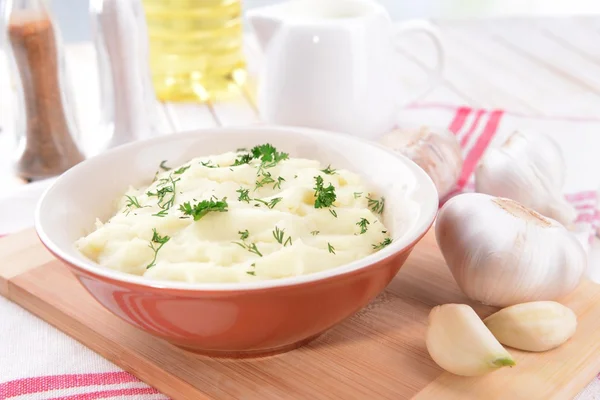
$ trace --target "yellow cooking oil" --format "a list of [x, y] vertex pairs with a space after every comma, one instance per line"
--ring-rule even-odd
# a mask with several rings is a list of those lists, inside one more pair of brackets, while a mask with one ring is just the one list
[[246, 75], [242, 47], [242, 7], [241, 0], [143, 0], [148, 28], [150, 51], [150, 62], [153, 84], [159, 100], [172, 102], [187, 101], [206, 102], [239, 90], [239, 86], [245, 83]]

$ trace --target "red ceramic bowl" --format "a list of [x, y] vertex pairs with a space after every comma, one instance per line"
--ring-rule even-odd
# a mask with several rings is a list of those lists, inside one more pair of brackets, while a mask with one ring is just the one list
[[[181, 347], [210, 355], [239, 357], [269, 354], [295, 348], [309, 341], [362, 308], [383, 290], [402, 266], [412, 249], [433, 223], [438, 208], [438, 196], [434, 185], [424, 171], [411, 161], [374, 143], [346, 135], [294, 127], [254, 127], [213, 129], [170, 135], [122, 146], [85, 161], [62, 175], [46, 192], [38, 204], [35, 219], [37, 232], [42, 242], [56, 257], [64, 262], [93, 297], [111, 312], [135, 326]], [[202, 283], [194, 284], [153, 280], [107, 269], [87, 259], [74, 246], [75, 240], [93, 230], [96, 217], [104, 220], [114, 214], [114, 201], [131, 185], [148, 185], [162, 159], [176, 165], [197, 156], [223, 153], [241, 147], [249, 147], [268, 142], [295, 157], [317, 159], [336, 168], [346, 168], [361, 174], [386, 197], [384, 221], [395, 241], [382, 250], [363, 259], [329, 270], [297, 277], [247, 283]]]

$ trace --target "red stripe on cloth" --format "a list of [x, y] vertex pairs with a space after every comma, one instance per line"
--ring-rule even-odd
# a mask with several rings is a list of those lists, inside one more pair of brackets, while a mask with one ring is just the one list
[[140, 381], [136, 377], [126, 372], [106, 372], [104, 373], [72, 374], [34, 377], [15, 380], [0, 384], [0, 399], [3, 399], [27, 394], [38, 393], [53, 390], [94, 385], [106, 385]]
[[597, 204], [581, 204], [579, 205], [573, 205], [574, 208], [579, 211], [594, 210], [597, 206]]
[[588, 213], [584, 213], [579, 215], [575, 221], [576, 223], [585, 222], [591, 223], [596, 222], [600, 220], [600, 210], [595, 210], [592, 214]]
[[94, 400], [99, 399], [120, 398], [124, 396], [142, 395], [153, 394], [159, 394], [161, 393], [152, 388], [130, 388], [126, 389], [119, 389], [102, 391], [92, 392], [68, 396], [52, 398], [47, 400]]
[[461, 138], [460, 143], [461, 148], [465, 147], [468, 141], [472, 136], [478, 126], [482, 116], [484, 115], [486, 111], [482, 109], [478, 110], [474, 120], [473, 121], [470, 128], [469, 129], [463, 137]]
[[463, 167], [458, 183], [458, 187], [462, 188], [465, 186], [484, 152], [494, 136], [498, 128], [502, 116], [504, 112], [500, 110], [496, 110], [491, 113], [487, 123], [482, 133], [473, 147], [466, 156], [464, 160]]
[[566, 199], [570, 202], [574, 202], [578, 201], [587, 200], [597, 199], [598, 194], [594, 191], [585, 191], [583, 192], [567, 194]]
[[456, 111], [455, 116], [448, 128], [452, 133], [457, 134], [463, 126], [468, 116], [472, 111], [472, 109], [468, 107], [459, 107]]

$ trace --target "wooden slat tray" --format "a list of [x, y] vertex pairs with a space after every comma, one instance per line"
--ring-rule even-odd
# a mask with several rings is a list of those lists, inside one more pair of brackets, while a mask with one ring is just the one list
[[0, 239], [0, 294], [12, 300], [174, 399], [358, 399], [494, 399], [561, 400], [573, 398], [600, 370], [600, 286], [586, 281], [562, 302], [572, 308], [580, 318], [577, 334], [563, 346], [546, 353], [528, 353], [510, 350], [517, 361], [517, 367], [503, 369], [480, 378], [463, 378], [444, 372], [433, 363], [426, 350], [424, 340], [428, 313], [433, 305], [452, 302], [472, 304], [482, 318], [495, 310], [469, 302], [459, 291], [444, 263], [431, 232], [419, 243], [398, 275], [381, 295], [354, 316], [304, 347], [284, 354], [260, 359], [242, 360], [213, 359], [189, 353], [134, 328], [102, 308], [79, 284], [67, 269], [49, 254], [31, 230]]

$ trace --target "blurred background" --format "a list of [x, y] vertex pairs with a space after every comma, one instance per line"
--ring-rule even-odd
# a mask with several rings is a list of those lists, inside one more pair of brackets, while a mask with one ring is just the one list
[[[573, 15], [600, 14], [600, 0], [595, 0], [379, 0], [389, 11], [393, 18], [397, 20], [416, 17], [452, 19], [498, 17], [504, 16], [559, 15]], [[56, 17], [60, 22], [62, 31], [65, 41], [72, 42], [91, 40], [91, 35], [88, 14], [89, 0], [51, 0], [53, 10]], [[242, 4], [245, 9], [276, 3], [281, 0], [243, 0]]]

